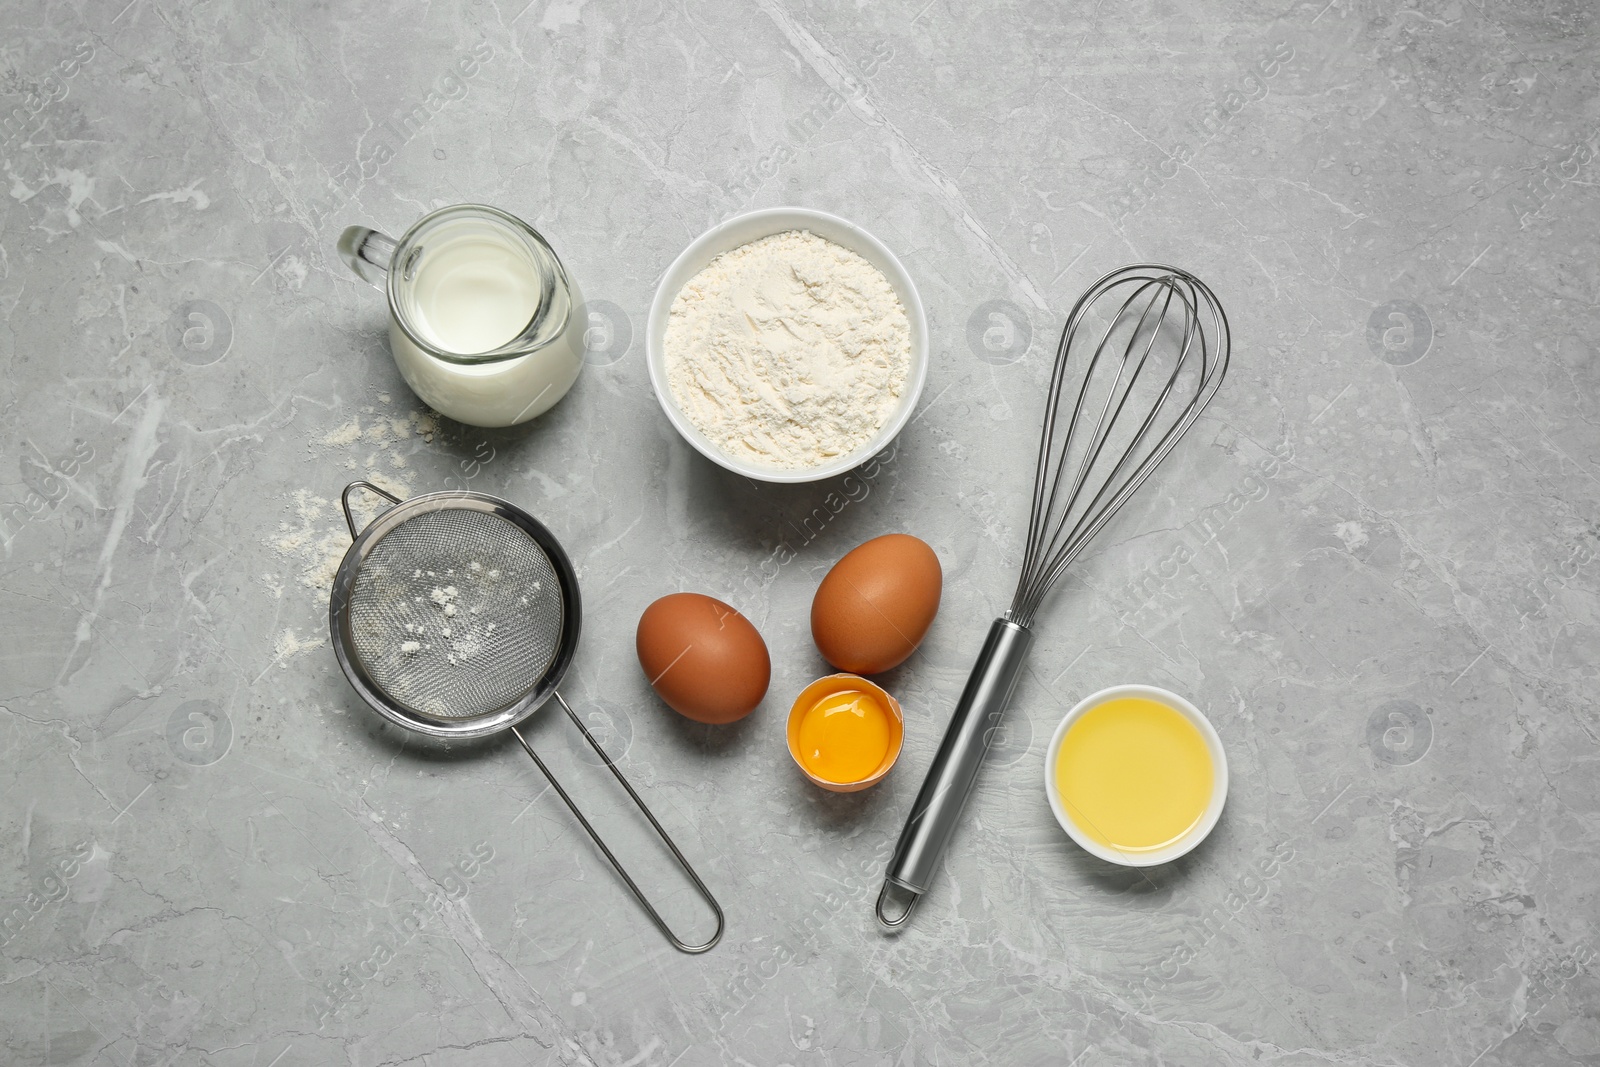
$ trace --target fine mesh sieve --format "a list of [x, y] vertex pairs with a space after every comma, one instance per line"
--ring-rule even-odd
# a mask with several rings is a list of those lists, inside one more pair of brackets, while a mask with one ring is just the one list
[[[664, 935], [682, 952], [704, 952], [718, 943], [724, 927], [723, 912], [681, 852], [583, 722], [556, 690], [576, 651], [582, 611], [574, 568], [553, 535], [529, 514], [505, 500], [469, 491], [432, 493], [402, 501], [370, 483], [357, 480], [346, 487], [340, 500], [354, 540], [335, 576], [330, 602], [330, 632], [335, 654], [351, 685], [375, 711], [399, 726], [441, 738], [475, 738], [510, 729]], [[688, 945], [672, 932], [517, 727], [553, 696], [657, 832], [716, 915], [716, 932], [704, 944]], [[358, 532], [350, 506], [350, 495], [359, 488], [383, 497], [393, 505]]]
[[374, 684], [396, 703], [421, 716], [454, 721], [477, 720], [535, 691], [553, 664], [562, 639], [563, 601], [556, 570], [545, 550], [521, 528], [501, 516], [456, 506], [420, 513], [397, 525], [373, 545], [359, 568], [350, 593], [349, 608], [352, 651]]

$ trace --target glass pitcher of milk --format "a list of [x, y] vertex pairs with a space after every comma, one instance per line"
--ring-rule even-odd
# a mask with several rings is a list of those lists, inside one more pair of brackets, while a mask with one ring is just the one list
[[537, 231], [516, 217], [492, 207], [464, 203], [434, 211], [413, 224], [398, 241], [366, 227], [350, 226], [339, 239], [339, 254], [359, 277], [386, 291], [390, 315], [390, 348], [400, 370], [412, 390], [435, 410], [457, 421], [483, 427], [506, 427], [538, 416], [559, 401], [575, 382], [582, 365], [584, 329], [579, 292], [550, 246]]

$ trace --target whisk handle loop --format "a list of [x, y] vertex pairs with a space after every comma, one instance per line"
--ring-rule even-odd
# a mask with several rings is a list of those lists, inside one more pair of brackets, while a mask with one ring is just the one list
[[885, 881], [918, 896], [928, 889], [1020, 676], [1032, 636], [1030, 629], [1002, 617], [993, 623], [904, 827]]

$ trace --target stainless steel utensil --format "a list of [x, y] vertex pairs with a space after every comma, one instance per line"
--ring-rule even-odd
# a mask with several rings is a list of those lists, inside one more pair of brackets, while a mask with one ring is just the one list
[[[1119, 268], [1096, 281], [1075, 304], [1063, 329], [1047, 397], [1025, 551], [1017, 587], [1008, 612], [993, 623], [902, 832], [874, 910], [881, 924], [892, 930], [903, 927], [931, 881], [1023, 668], [1036, 614], [1047, 593], [1081, 551], [1147, 479], [1203, 411], [1221, 385], [1229, 360], [1231, 341], [1226, 315], [1211, 289], [1190, 273], [1170, 266], [1142, 264]], [[900, 916], [890, 919], [885, 909], [892, 887], [911, 894]], [[1063, 429], [1058, 432], [1063, 398], [1071, 400]]]
[[[464, 491], [430, 493], [403, 501], [366, 481], [355, 481], [346, 487], [340, 499], [353, 540], [335, 575], [329, 609], [331, 640], [338, 661], [353, 688], [373, 710], [398, 726], [439, 738], [467, 740], [510, 729], [664, 936], [680, 951], [698, 953], [712, 949], [724, 932], [724, 912], [668, 834], [557, 688], [575, 653], [582, 619], [576, 572], [552, 533], [525, 511], [500, 498]], [[715, 915], [716, 930], [705, 943], [686, 944], [671, 930], [518, 728], [553, 696], [655, 830]], [[393, 505], [358, 532], [350, 506], [351, 493], [359, 488], [381, 496]]]

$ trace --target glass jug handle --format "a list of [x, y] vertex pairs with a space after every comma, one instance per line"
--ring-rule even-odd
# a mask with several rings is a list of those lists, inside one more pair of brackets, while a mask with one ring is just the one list
[[338, 242], [338, 251], [340, 256], [356, 275], [378, 288], [385, 288], [385, 279], [397, 242], [376, 230], [361, 226], [350, 226], [344, 230]]

